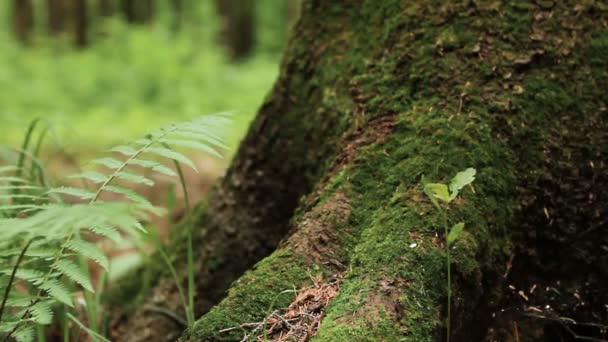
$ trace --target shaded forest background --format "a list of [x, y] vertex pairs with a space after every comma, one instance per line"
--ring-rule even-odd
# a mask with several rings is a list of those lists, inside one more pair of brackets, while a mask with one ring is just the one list
[[55, 147], [76, 149], [75, 153], [90, 153], [97, 149], [144, 133], [155, 127], [205, 113], [234, 110], [236, 121], [230, 133], [229, 145], [235, 147], [276, 76], [278, 61], [290, 27], [298, 15], [299, 1], [249, 0], [212, 1], [172, 0], [12, 0], [0, 2], [0, 21], [5, 23], [0, 30], [0, 117], [2, 121], [0, 143], [15, 145], [22, 137], [28, 122], [37, 117], [46, 118], [54, 127]]

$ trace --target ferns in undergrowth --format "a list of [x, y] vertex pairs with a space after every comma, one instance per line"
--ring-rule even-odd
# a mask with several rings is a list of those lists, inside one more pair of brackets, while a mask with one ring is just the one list
[[[35, 120], [28, 130], [22, 149], [18, 151], [15, 165], [0, 166], [0, 290], [0, 335], [20, 341], [30, 341], [34, 338], [36, 326], [51, 324], [56, 306], [62, 305], [69, 308], [74, 306], [74, 293], [78, 291], [95, 291], [85, 262], [91, 260], [107, 270], [110, 263], [104, 252], [87, 238], [96, 234], [119, 243], [125, 234], [133, 236], [144, 231], [141, 221], [146, 220], [148, 214], [160, 212], [147, 199], [125, 184], [152, 186], [155, 182], [143, 171], [174, 177], [181, 173], [180, 164], [197, 169], [191, 159], [174, 148], [194, 149], [221, 157], [220, 150], [225, 148], [220, 133], [230, 120], [227, 114], [215, 114], [200, 117], [191, 121], [174, 124], [150, 133], [146, 137], [111, 149], [110, 156], [94, 160], [91, 164], [104, 167], [86, 171], [68, 177], [83, 180], [83, 187], [49, 185], [37, 157], [46, 129], [33, 148], [29, 148], [33, 139], [33, 133], [40, 122]], [[122, 200], [109, 202], [103, 200], [103, 193], [119, 194]], [[176, 170], [164, 165], [163, 160], [174, 161]], [[82, 326], [68, 311], [69, 319]], [[92, 332], [94, 341], [102, 338]]]

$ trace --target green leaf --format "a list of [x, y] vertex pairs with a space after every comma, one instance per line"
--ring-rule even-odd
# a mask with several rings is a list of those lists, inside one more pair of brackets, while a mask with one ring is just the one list
[[46, 325], [50, 324], [52, 322], [53, 314], [51, 307], [48, 301], [40, 301], [28, 309], [32, 317], [34, 322], [39, 324]]
[[77, 253], [82, 256], [95, 261], [102, 267], [107, 270], [109, 267], [109, 261], [105, 254], [94, 244], [86, 241], [76, 239], [72, 239], [65, 244], [65, 247]]
[[147, 200], [147, 199], [136, 192], [130, 189], [121, 186], [109, 185], [104, 188], [105, 191], [111, 192], [123, 195], [135, 203], [147, 209], [151, 210], [155, 209], [154, 205]]
[[427, 195], [431, 198], [431, 200], [434, 198], [439, 199], [446, 203], [450, 203], [450, 195], [448, 189], [448, 188], [445, 184], [437, 183], [429, 183], [424, 186], [424, 190]]
[[465, 225], [464, 222], [461, 222], [456, 224], [451, 228], [447, 238], [448, 245], [450, 245], [454, 242], [456, 241], [463, 231]]
[[111, 342], [101, 335], [90, 329], [81, 322], [78, 319], [68, 312], [67, 317], [82, 329], [94, 340], [98, 340], [104, 342]]
[[56, 279], [50, 279], [41, 284], [40, 288], [46, 291], [49, 295], [51, 297], [68, 306], [73, 307], [73, 305], [70, 292], [66, 288], [61, 282]]
[[93, 288], [88, 275], [77, 265], [71, 261], [67, 259], [61, 259], [56, 261], [53, 265], [53, 267], [63, 274], [67, 276], [70, 280], [74, 281], [90, 292], [94, 292]]
[[146, 149], [146, 152], [152, 153], [170, 159], [175, 160], [188, 166], [194, 170], [194, 171], [198, 171], [196, 167], [192, 161], [187, 157], [180, 153], [170, 149], [162, 147], [154, 147]]
[[96, 234], [103, 236], [110, 239], [111, 240], [115, 243], [117, 244], [122, 243], [123, 239], [119, 232], [113, 227], [108, 225], [103, 225], [95, 224], [97, 225], [93, 225], [86, 227], [90, 230]]
[[111, 151], [120, 153], [126, 156], [132, 156], [136, 154], [139, 150], [136, 149], [131, 146], [125, 145], [121, 145], [123, 146], [117, 146], [112, 148]]
[[105, 158], [102, 158], [94, 160], [93, 163], [104, 166], [107, 168], [112, 169], [116, 169], [120, 168], [123, 164], [121, 161], [113, 158], [107, 158], [109, 157]]
[[153, 171], [172, 177], [177, 176], [177, 173], [170, 168], [158, 162], [150, 160], [140, 159], [132, 159], [128, 161], [128, 165], [135, 165], [150, 169]]
[[17, 342], [30, 342], [34, 340], [35, 333], [33, 327], [30, 325], [25, 324], [21, 324], [21, 326], [17, 329], [13, 335], [13, 336]]
[[451, 192], [450, 200], [453, 200], [464, 187], [470, 184], [475, 180], [476, 170], [473, 168], [469, 168], [465, 170], [457, 173], [451, 181], [449, 188]]
[[78, 188], [70, 187], [61, 187], [57, 188], [51, 189], [45, 193], [50, 194], [57, 193], [77, 197], [81, 199], [87, 200], [91, 199], [95, 197], [95, 193], [87, 190]]
[[142, 184], [148, 186], [153, 186], [155, 182], [150, 179], [131, 172], [125, 171], [121, 171], [114, 174], [115, 177], [126, 181], [138, 184]]
[[74, 178], [85, 179], [97, 184], [97, 183], [101, 183], [105, 182], [108, 178], [108, 176], [102, 173], [93, 171], [87, 171], [81, 173], [69, 176], [68, 178]]
[[202, 143], [197, 141], [178, 139], [168, 139], [164, 138], [159, 141], [172, 146], [179, 146], [203, 151], [208, 153], [220, 159], [224, 157], [212, 147], [210, 145]]

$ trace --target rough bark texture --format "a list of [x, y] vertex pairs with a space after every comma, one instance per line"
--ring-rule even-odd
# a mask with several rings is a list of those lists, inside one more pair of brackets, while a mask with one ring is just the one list
[[[201, 215], [198, 315], [204, 313], [186, 334], [193, 341], [241, 340], [245, 334], [256, 337], [255, 325], [238, 328], [243, 323], [263, 322], [273, 312], [289, 306], [295, 296], [285, 291], [309, 286], [311, 279], [340, 280], [340, 294], [315, 309], [324, 312], [321, 324], [312, 331], [318, 341], [437, 341], [445, 334], [446, 274], [442, 219], [422, 192], [420, 178], [447, 182], [456, 172], [471, 166], [478, 170], [477, 180], [449, 209], [449, 223], [466, 222], [465, 232], [452, 248], [453, 340], [513, 339], [513, 322], [530, 325], [517, 334], [558, 334], [547, 319], [527, 324], [520, 316], [524, 306], [535, 306], [545, 318], [567, 316], [583, 322], [606, 322], [608, 264], [606, 227], [608, 128], [608, 7], [603, 2], [499, 1], [346, 1], [304, 1], [301, 18], [286, 52], [278, 82], [252, 126], [227, 174]], [[164, 337], [181, 329], [164, 318], [141, 310], [133, 317], [133, 335], [141, 336], [145, 326]], [[164, 283], [153, 291], [157, 303], [172, 305], [171, 286]], [[272, 252], [232, 285], [226, 297], [206, 313], [235, 277]]]

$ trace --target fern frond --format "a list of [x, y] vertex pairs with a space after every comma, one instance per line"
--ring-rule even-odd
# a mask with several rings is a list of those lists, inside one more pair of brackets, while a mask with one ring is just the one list
[[14, 332], [12, 336], [14, 337], [17, 342], [30, 342], [34, 340], [35, 332], [32, 326], [30, 325], [21, 324], [15, 332]]
[[88, 227], [86, 228], [89, 230], [98, 235], [108, 238], [117, 244], [120, 244], [123, 240], [122, 236], [120, 234], [117, 229], [109, 225], [104, 225], [96, 224]]
[[191, 159], [180, 153], [168, 148], [164, 147], [150, 147], [145, 150], [145, 152], [158, 155], [165, 158], [175, 160], [181, 163], [186, 165], [195, 171], [199, 172]]
[[161, 174], [168, 176], [173, 177], [177, 176], [177, 173], [170, 168], [158, 162], [150, 160], [140, 159], [135, 158], [128, 161], [128, 165], [134, 165], [146, 168]]
[[109, 169], [117, 169], [124, 165], [123, 164], [120, 160], [114, 158], [106, 157], [107, 158], [94, 159], [93, 163], [104, 166], [105, 167]]
[[58, 301], [71, 307], [73, 307], [71, 295], [69, 291], [59, 280], [55, 279], [48, 279], [38, 287], [45, 291], [50, 297], [55, 299]]
[[[39, 285], [43, 280], [45, 273], [41, 271], [33, 269], [19, 268], [16, 272], [15, 277], [26, 281], [35, 285]], [[1, 273], [5, 275], [10, 275], [13, 270], [8, 268], [0, 270], [0, 274]]]
[[[46, 300], [47, 301], [39, 301], [33, 305], [29, 309], [29, 313], [33, 321], [38, 324], [46, 325], [52, 323], [53, 313], [50, 301]], [[20, 316], [24, 315], [26, 310], [24, 310], [18, 315]]]
[[84, 257], [88, 259], [91, 259], [98, 263], [100, 266], [107, 270], [109, 267], [109, 260], [105, 255], [95, 244], [78, 239], [74, 239], [69, 241], [64, 245], [67, 249], [71, 250]]
[[89, 278], [88, 274], [83, 271], [81, 267], [80, 267], [69, 259], [59, 259], [51, 266], [62, 274], [66, 276], [71, 280], [79, 284], [84, 288], [90, 292], [95, 292]]
[[[224, 157], [220, 153], [208, 144], [203, 143], [196, 141], [191, 140], [173, 139], [164, 138], [159, 140], [161, 142], [167, 144], [171, 146], [177, 146], [189, 148], [206, 152], [218, 158], [222, 159]], [[176, 158], [171, 158], [174, 159]]]
[[52, 188], [45, 193], [50, 194], [60, 194], [67, 195], [79, 198], [85, 200], [89, 200], [95, 197], [95, 193], [84, 189], [72, 187], [59, 187], [57, 188]]

